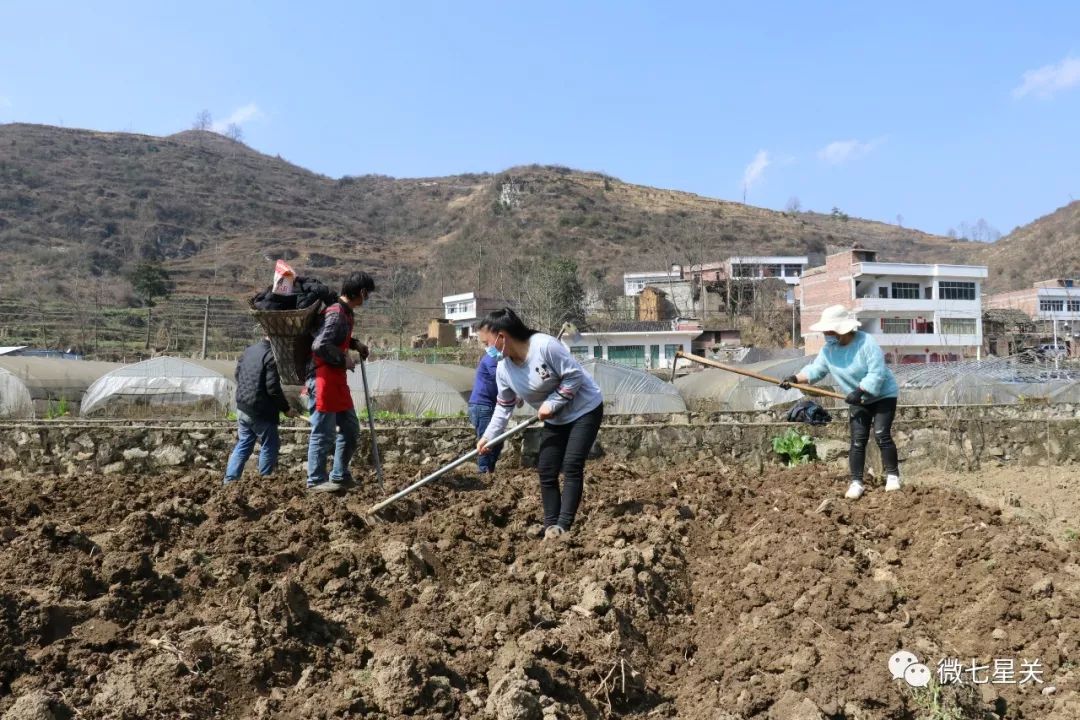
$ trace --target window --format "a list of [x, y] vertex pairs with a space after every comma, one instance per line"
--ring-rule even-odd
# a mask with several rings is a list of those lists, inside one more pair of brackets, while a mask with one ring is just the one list
[[924, 286], [924, 299], [929, 300], [933, 299], [933, 286]]
[[608, 346], [608, 360], [614, 362], [638, 368], [645, 368], [646, 364], [645, 345], [632, 345], [628, 346]]
[[1060, 312], [1064, 310], [1064, 300], [1060, 299], [1040, 299], [1039, 310], [1042, 312]]
[[900, 282], [891, 282], [892, 294], [893, 299], [919, 299], [920, 295], [920, 288], [918, 283]]
[[973, 318], [941, 318], [939, 322], [942, 334], [958, 334], [971, 335], [976, 333], [976, 320]]
[[650, 345], [650, 367], [654, 369], [660, 367], [660, 345]]
[[939, 298], [945, 300], [976, 300], [976, 290], [975, 283], [971, 282], [943, 281], [939, 281]]
[[666, 344], [664, 347], [664, 354], [666, 359], [671, 360], [675, 357], [676, 352], [682, 349], [682, 346], [677, 344]]
[[884, 286], [878, 287], [878, 297], [886, 300], [889, 296], [889, 288]]
[[1080, 312], [1080, 300], [1068, 300], [1068, 308], [1069, 312]]
[[906, 318], [884, 318], [880, 321], [883, 334], [906, 334], [911, 333], [911, 320]]
[[594, 359], [603, 359], [603, 347], [599, 345], [593, 346], [593, 355]]
[[571, 353], [577, 360], [584, 360], [588, 358], [589, 350], [589, 346], [573, 346], [569, 348]]
[[783, 267], [784, 275], [788, 277], [798, 277], [801, 275], [802, 267], [801, 265], [785, 264]]

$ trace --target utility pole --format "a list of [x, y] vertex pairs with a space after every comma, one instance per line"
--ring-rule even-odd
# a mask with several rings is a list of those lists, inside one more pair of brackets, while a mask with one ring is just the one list
[[150, 346], [152, 319], [152, 306], [153, 308], [152, 300], [148, 300], [147, 309], [147, 329], [145, 341], [145, 348], [143, 349], [149, 350]]
[[207, 350], [208, 324], [209, 319], [210, 297], [208, 294], [205, 298], [204, 315], [202, 331], [201, 353], [200, 358], [206, 360]]
[[1052, 312], [1051, 315], [1053, 327], [1053, 347], [1055, 370], [1059, 370], [1059, 358], [1060, 354], [1058, 348], [1057, 318], [1055, 313]]

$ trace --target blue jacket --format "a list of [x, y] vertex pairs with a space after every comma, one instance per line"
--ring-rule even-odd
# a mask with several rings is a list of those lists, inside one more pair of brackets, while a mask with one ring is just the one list
[[469, 400], [469, 404], [483, 405], [492, 407], [496, 406], [498, 392], [496, 382], [497, 361], [485, 352], [477, 366], [473, 389]]
[[844, 393], [849, 393], [859, 387], [874, 398], [893, 398], [898, 396], [898, 387], [895, 377], [885, 364], [882, 350], [871, 336], [862, 331], [857, 331], [854, 338], [848, 345], [826, 344], [814, 360], [800, 371], [812, 384], [819, 381], [830, 373]]

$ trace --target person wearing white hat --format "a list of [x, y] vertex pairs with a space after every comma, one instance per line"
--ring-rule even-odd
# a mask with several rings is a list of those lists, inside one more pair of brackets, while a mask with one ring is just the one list
[[872, 428], [881, 454], [886, 476], [886, 491], [901, 490], [897, 450], [890, 432], [897, 408], [898, 387], [894, 376], [885, 363], [883, 352], [870, 335], [858, 329], [860, 324], [855, 314], [841, 304], [825, 308], [819, 321], [809, 330], [825, 334], [825, 345], [814, 360], [795, 375], [785, 378], [781, 386], [789, 388], [791, 383], [815, 383], [830, 373], [838, 385], [847, 394], [846, 401], [849, 405], [851, 440], [849, 459], [851, 482], [844, 497], [855, 500], [863, 495], [866, 445]]

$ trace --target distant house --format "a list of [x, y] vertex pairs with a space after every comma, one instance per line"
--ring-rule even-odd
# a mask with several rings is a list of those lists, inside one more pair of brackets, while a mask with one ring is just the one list
[[505, 306], [505, 302], [497, 299], [478, 296], [475, 291], [442, 297], [442, 302], [444, 306], [444, 319], [454, 325], [456, 337], [460, 339], [467, 339], [474, 336], [477, 322], [492, 311]]
[[1002, 357], [1013, 355], [1030, 346], [1038, 340], [1035, 323], [1023, 310], [1008, 308], [991, 308], [983, 310], [983, 326], [984, 350], [987, 354]]
[[624, 296], [634, 296], [638, 294], [648, 286], [653, 285], [662, 287], [665, 283], [683, 280], [682, 272], [678, 265], [673, 265], [671, 270], [627, 273], [623, 274], [624, 290]]
[[1052, 279], [1034, 283], [1032, 287], [1016, 291], [991, 294], [984, 297], [984, 307], [991, 309], [1013, 309], [1020, 310], [1032, 319], [1080, 322], [1080, 279]]
[[679, 320], [662, 321], [618, 321], [607, 323], [588, 332], [581, 332], [580, 343], [576, 337], [573, 345], [567, 339], [563, 342], [578, 359], [598, 358], [642, 369], [670, 368], [676, 351], [681, 350], [688, 355], [692, 350], [692, 343], [702, 332], [700, 324], [695, 321]]
[[809, 330], [827, 306], [842, 304], [856, 312], [863, 330], [871, 335], [883, 349], [888, 363], [939, 362], [981, 357], [982, 348], [982, 304], [981, 283], [987, 276], [986, 266], [879, 262], [876, 252], [859, 248], [828, 255], [825, 265], [809, 269], [802, 275], [799, 290], [802, 326], [806, 355], [814, 355], [825, 345], [822, 333]]

